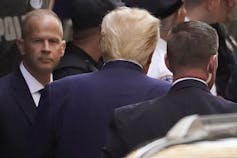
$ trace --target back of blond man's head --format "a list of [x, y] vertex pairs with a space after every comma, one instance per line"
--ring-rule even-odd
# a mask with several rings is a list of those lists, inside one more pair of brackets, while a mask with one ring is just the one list
[[100, 47], [104, 56], [105, 60], [122, 59], [129, 60], [133, 60], [139, 63], [144, 66], [145, 66], [150, 56], [153, 52], [156, 46], [157, 41], [159, 37], [159, 20], [153, 16], [147, 11], [142, 9], [123, 7], [112, 11], [105, 16], [102, 22], [101, 29], [101, 34]]

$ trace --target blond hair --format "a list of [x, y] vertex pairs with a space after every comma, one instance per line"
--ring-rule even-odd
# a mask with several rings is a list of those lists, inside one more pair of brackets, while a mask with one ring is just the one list
[[100, 47], [103, 54], [104, 59], [106, 60], [121, 59], [134, 60], [144, 66], [147, 62], [151, 54], [154, 50], [156, 46], [159, 35], [159, 20], [153, 16], [147, 11], [143, 9], [122, 7], [112, 11], [106, 15], [103, 19], [101, 27], [101, 32]]

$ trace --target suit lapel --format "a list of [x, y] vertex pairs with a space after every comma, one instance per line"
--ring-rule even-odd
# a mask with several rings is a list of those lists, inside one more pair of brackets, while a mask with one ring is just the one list
[[33, 121], [36, 110], [36, 107], [30, 92], [28, 87], [19, 69], [14, 74], [11, 82], [12, 84], [12, 88], [13, 92], [12, 92], [14, 99], [15, 97], [16, 102], [19, 106], [22, 111], [29, 121], [31, 124]]

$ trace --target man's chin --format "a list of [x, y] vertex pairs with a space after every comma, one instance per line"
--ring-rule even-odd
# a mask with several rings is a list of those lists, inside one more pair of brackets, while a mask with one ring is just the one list
[[51, 74], [53, 70], [52, 66], [43, 66], [40, 68], [40, 72], [44, 74], [47, 74], [45, 73], [50, 74]]

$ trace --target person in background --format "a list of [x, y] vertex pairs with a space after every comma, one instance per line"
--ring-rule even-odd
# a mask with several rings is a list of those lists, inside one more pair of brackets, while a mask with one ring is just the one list
[[26, 154], [28, 151], [27, 145], [29, 133], [33, 122], [35, 113], [37, 109], [38, 103], [41, 96], [40, 92], [44, 87], [47, 84], [52, 81], [52, 71], [64, 53], [65, 43], [62, 39], [63, 34], [62, 25], [56, 14], [49, 10], [38, 9], [30, 12], [26, 14], [22, 24], [22, 38], [17, 41], [17, 45], [22, 57], [20, 65], [16, 71], [5, 76], [0, 79], [0, 124], [1, 128], [0, 135], [0, 158], [6, 158], [27, 157]]
[[228, 99], [226, 94], [226, 90], [227, 86], [231, 86], [229, 82], [233, 69], [234, 65], [236, 64], [236, 60], [235, 58], [237, 50], [237, 46], [236, 43], [233, 38], [231, 38], [226, 29], [224, 26], [219, 23], [225, 23], [231, 20], [234, 20], [233, 15], [235, 11], [235, 8], [234, 10], [236, 4], [234, 2], [237, 0], [194, 0], [196, 1], [190, 0], [184, 0], [185, 7], [187, 11], [187, 18], [191, 20], [197, 20], [205, 22], [209, 24], [216, 29], [217, 32], [219, 37], [219, 42], [218, 57], [219, 65], [217, 70], [215, 86], [216, 86], [216, 94], [225, 98]]
[[182, 0], [168, 0], [170, 1], [164, 0], [125, 0], [125, 4], [130, 7], [136, 7], [143, 8], [149, 11], [155, 16], [160, 19], [161, 19], [160, 34], [161, 37], [157, 44], [157, 46], [152, 57], [152, 58], [148, 71], [147, 75], [153, 78], [159, 79], [167, 81], [172, 82], [173, 78], [172, 74], [168, 69], [165, 64], [165, 57], [167, 50], [167, 43], [166, 43], [168, 31], [176, 24], [183, 22], [186, 15], [186, 11], [183, 4]]
[[25, 13], [32, 10], [42, 8], [47, 9], [45, 8], [50, 9], [54, 0], [23, 0], [19, 1], [11, 0], [1, 0], [0, 3], [0, 77], [1, 77], [14, 71], [17, 69], [19, 64], [21, 60], [21, 56], [17, 48], [16, 44], [16, 40], [20, 38], [21, 38], [22, 20], [23, 17]]
[[[233, 67], [231, 75], [226, 88], [226, 98], [232, 101], [237, 102], [237, 63], [235, 63], [234, 67]], [[237, 0], [229, 0], [230, 3], [228, 4], [233, 8], [230, 15], [230, 19], [235, 20], [237, 20]], [[235, 58], [237, 61], [237, 57], [235, 53]], [[235, 44], [236, 44], [235, 40], [234, 43]]]
[[232, 9], [229, 19], [231, 19], [227, 24], [228, 31], [230, 34], [230, 36], [231, 34], [236, 41], [237, 39], [237, 32], [236, 28], [237, 20], [237, 7], [236, 3], [237, 5], [237, 0], [229, 0], [229, 6], [233, 8]]
[[198, 21], [188, 21], [190, 22], [181, 23], [171, 29], [167, 39], [167, 53], [166, 64], [169, 69], [173, 73], [174, 81], [170, 90], [165, 96], [151, 100], [121, 107], [115, 110], [114, 116], [110, 125], [105, 148], [104, 151], [104, 157], [117, 158], [123, 157], [135, 148], [142, 144], [157, 138], [164, 137], [170, 128], [178, 121], [185, 116], [195, 114], [201, 115], [223, 113], [237, 112], [237, 104], [219, 97], [214, 96], [210, 93], [210, 89], [215, 81], [215, 76], [218, 63], [217, 55], [218, 47], [218, 36], [214, 28], [205, 23]]
[[69, 2], [70, 9], [73, 28], [73, 37], [72, 41], [68, 42], [67, 45], [64, 56], [57, 67], [55, 69], [53, 73], [56, 80], [67, 76], [72, 75], [97, 71], [100, 69], [103, 64], [103, 61], [101, 56], [101, 52], [99, 49], [100, 26], [102, 19], [106, 13], [116, 8], [116, 3], [112, 0], [73, 0]]
[[83, 157], [95, 158], [100, 157], [100, 149], [105, 145], [106, 133], [109, 121], [115, 108], [134, 103], [150, 99], [164, 95], [171, 86], [166, 82], [150, 78], [145, 73], [146, 66], [159, 38], [159, 20], [151, 15], [145, 10], [123, 7], [112, 11], [105, 16], [102, 22], [101, 27], [100, 49], [106, 62], [101, 71], [70, 76], [56, 81], [49, 85], [43, 93], [33, 129], [33, 144], [32, 157], [37, 158], [74, 158]]

